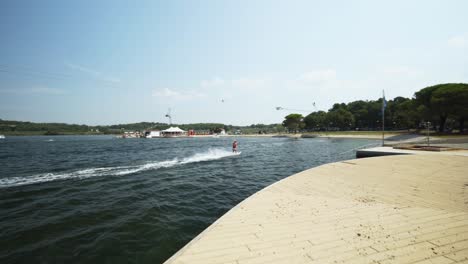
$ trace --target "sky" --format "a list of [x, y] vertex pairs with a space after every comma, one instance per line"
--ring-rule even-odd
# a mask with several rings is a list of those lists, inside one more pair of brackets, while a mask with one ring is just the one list
[[[441, 83], [468, 81], [468, 1], [370, 1], [229, 1], [121, 1], [115, 0], [87, 1], [43, 1], [2, 0], [0, 6], [0, 119], [40, 122], [60, 122], [93, 125], [103, 125], [141, 122], [169, 122], [165, 116], [170, 107], [174, 123], [216, 122], [237, 125], [280, 123], [291, 108], [308, 111], [327, 110], [335, 103], [379, 99], [384, 89], [387, 100], [399, 96], [409, 97], [422, 88]], [[275, 110], [280, 106], [287, 110]]]

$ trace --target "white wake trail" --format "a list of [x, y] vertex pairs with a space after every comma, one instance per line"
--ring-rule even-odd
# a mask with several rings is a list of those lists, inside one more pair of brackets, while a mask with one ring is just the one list
[[202, 153], [197, 153], [190, 157], [186, 158], [185, 158], [179, 163], [182, 164], [193, 163], [198, 162], [215, 160], [220, 159], [231, 156], [235, 156], [239, 155], [239, 153], [235, 153], [221, 149], [210, 149], [206, 152]]
[[192, 163], [216, 160], [231, 156], [235, 156], [239, 154], [221, 149], [209, 149], [207, 152], [197, 153], [192, 156], [181, 159], [166, 160], [166, 161], [151, 162], [140, 165], [93, 168], [89, 168], [70, 172], [54, 173], [45, 173], [28, 176], [10, 177], [0, 179], [0, 188], [4, 188], [25, 185], [35, 184], [59, 180], [76, 179], [83, 179], [92, 177], [107, 176], [122, 176], [150, 170], [155, 170], [161, 168], [167, 168]]

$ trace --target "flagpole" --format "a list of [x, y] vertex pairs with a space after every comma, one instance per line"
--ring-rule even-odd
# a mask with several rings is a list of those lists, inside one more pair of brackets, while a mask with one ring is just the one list
[[386, 108], [385, 97], [384, 91], [383, 89], [382, 111], [382, 146], [384, 146], [384, 131], [385, 117], [384, 119], [385, 115], [385, 106]]

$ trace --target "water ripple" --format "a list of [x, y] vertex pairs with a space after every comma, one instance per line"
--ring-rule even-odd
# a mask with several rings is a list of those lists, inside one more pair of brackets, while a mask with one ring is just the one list
[[342, 140], [312, 139], [290, 140], [282, 138], [237, 138], [242, 154], [234, 157], [230, 150], [231, 138], [205, 139], [188, 139], [120, 140], [109, 137], [55, 137], [53, 143], [42, 137], [10, 137], [3, 142], [0, 153], [0, 206], [0, 263], [32, 263], [36, 262], [61, 263], [161, 263], [232, 207], [253, 193], [276, 181], [300, 171], [328, 162], [353, 158], [355, 148], [376, 142], [367, 140]]

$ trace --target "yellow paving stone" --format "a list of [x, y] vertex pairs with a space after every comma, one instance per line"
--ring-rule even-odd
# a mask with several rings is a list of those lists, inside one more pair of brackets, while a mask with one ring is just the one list
[[468, 240], [468, 231], [465, 230], [467, 229], [456, 229], [457, 233], [456, 233], [453, 235], [446, 236], [437, 238], [437, 239], [430, 240], [430, 242], [440, 246], [457, 242], [458, 241]]
[[452, 260], [443, 256], [438, 256], [438, 257], [427, 259], [415, 262], [412, 264], [449, 264], [454, 263], [456, 262]]
[[[410, 263], [419, 260], [425, 259], [431, 256], [437, 256], [432, 253], [431, 248], [432, 244], [425, 242], [414, 244], [415, 245], [404, 246], [390, 250], [385, 251], [366, 256], [364, 259], [374, 262], [381, 262], [406, 263]], [[405, 261], [408, 256], [413, 256], [413, 258], [409, 260]]]
[[381, 238], [377, 238], [378, 244], [374, 244], [374, 248], [380, 251], [383, 251], [399, 247], [403, 244], [409, 245], [428, 240], [438, 236], [440, 237], [444, 236], [448, 233], [454, 232], [458, 232], [461, 230], [465, 231], [468, 230], [468, 223], [461, 221], [450, 223], [445, 226], [441, 225], [432, 226], [432, 227], [423, 226], [422, 232], [403, 232], [398, 234], [388, 235], [388, 237]]
[[436, 244], [432, 241], [435, 241], [442, 236], [444, 236], [444, 238], [451, 237], [450, 234], [456, 234], [460, 232], [460, 230], [467, 230], [468, 223], [462, 225], [464, 226], [447, 229], [443, 231], [437, 231], [409, 237], [401, 240], [392, 240], [383, 238], [379, 244], [374, 244], [372, 247], [379, 251], [383, 251], [399, 247], [403, 245], [410, 245], [426, 241]]
[[463, 250], [458, 251], [445, 255], [446, 257], [454, 260], [458, 262], [464, 261], [468, 261], [468, 245], [465, 245], [465, 249]]
[[438, 247], [436, 246], [433, 247], [433, 251], [440, 255], [447, 255], [451, 253], [458, 252], [463, 252], [463, 250], [468, 249], [468, 240], [464, 240], [462, 241], [458, 241], [454, 243], [453, 243]]

